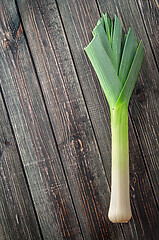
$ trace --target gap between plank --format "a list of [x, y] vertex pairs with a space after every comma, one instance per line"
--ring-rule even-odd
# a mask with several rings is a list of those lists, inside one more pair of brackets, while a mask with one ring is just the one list
[[[158, 206], [156, 194], [152, 183], [151, 180], [150, 174], [149, 173], [148, 168], [145, 161], [145, 157], [144, 157], [140, 142], [138, 136], [137, 131], [135, 127], [135, 124], [133, 123], [131, 114], [129, 109], [128, 107], [129, 118], [130, 116], [130, 121], [132, 125], [134, 132], [134, 133], [136, 137], [137, 144], [138, 144], [142, 159], [143, 159], [143, 161], [146, 171], [148, 178], [148, 182], [149, 180], [150, 184], [154, 198], [157, 208], [159, 209], [159, 206]], [[142, 17], [142, 16], [141, 17], [146, 32], [146, 36], [147, 35], [151, 50], [152, 50], [152, 54], [154, 58], [157, 69], [158, 70], [157, 62], [153, 51], [149, 37], [145, 26], [144, 21]], [[101, 10], [100, 6], [98, 2], [98, 0], [95, 0], [100, 16], [101, 16]], [[139, 10], [140, 14], [141, 16], [142, 14], [141, 15], [140, 8]], [[137, 3], [138, 5], [138, 0]], [[139, 5], [138, 7], [139, 8]]]
[[148, 42], [149, 42], [153, 57], [154, 57], [154, 60], [158, 71], [159, 73], [159, 66], [158, 66], [156, 57], [154, 52], [153, 47], [151, 43], [151, 42], [147, 29], [144, 19], [142, 14], [141, 9], [139, 5], [139, 1], [138, 0], [136, 1], [137, 3], [138, 9], [140, 13], [140, 14], [144, 27], [148, 40]]
[[18, 146], [14, 132], [10, 117], [7, 107], [4, 96], [3, 91], [1, 85], [0, 86], [0, 93], [2, 97], [2, 99], [6, 112], [10, 126], [11, 130], [11, 134], [12, 133], [16, 148], [20, 161], [20, 162], [22, 169], [22, 170], [26, 184], [28, 191], [29, 197], [30, 197], [33, 208], [34, 213], [36, 221], [37, 221], [37, 224], [41, 238], [43, 240], [44, 240], [44, 239], [40, 225], [37, 213], [35, 207], [34, 203], [30, 189], [29, 185], [25, 171], [23, 163], [21, 157]]
[[42, 98], [44, 103], [44, 107], [47, 115], [51, 130], [55, 143], [55, 144], [60, 161], [61, 165], [64, 175], [68, 189], [70, 195], [73, 208], [74, 209], [77, 220], [81, 233], [82, 238], [84, 239], [84, 237], [80, 223], [78, 216], [73, 199], [72, 195], [68, 181], [67, 176], [65, 172], [65, 170], [61, 157], [58, 147], [58, 145], [55, 136], [54, 131], [52, 126], [51, 121], [47, 107], [45, 99], [41, 85], [36, 68], [34, 60], [32, 56], [31, 51], [25, 30], [22, 19], [20, 13], [18, 5], [16, 0], [15, 0], [15, 4], [20, 21], [22, 26], [23, 32], [26, 42], [26, 43], [29, 53], [30, 58], [33, 65], [34, 70], [39, 86]]

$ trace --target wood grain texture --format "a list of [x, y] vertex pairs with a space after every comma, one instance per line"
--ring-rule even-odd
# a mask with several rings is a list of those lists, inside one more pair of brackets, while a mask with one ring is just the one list
[[[98, 10], [94, 1], [67, 1], [57, 0], [63, 23], [76, 68], [87, 106], [94, 130], [107, 175], [110, 182], [110, 127], [109, 108], [93, 69], [84, 53], [83, 49], [88, 43], [92, 39], [91, 32], [99, 17]], [[155, 238], [157, 235], [157, 228], [158, 216], [154, 213], [157, 211], [157, 207], [151, 187], [151, 184], [149, 180], [142, 155], [132, 124], [130, 117], [129, 119], [130, 157], [131, 193], [133, 212], [133, 218], [128, 225], [124, 225], [122, 226], [127, 239], [140, 239], [141, 235], [145, 238]], [[157, 160], [157, 155], [156, 154], [155, 161]], [[154, 232], [150, 230], [154, 228]]]
[[5, 107], [1, 95], [0, 96], [0, 240], [13, 240], [22, 239], [26, 240], [31, 239], [38, 240], [42, 239], [39, 231], [38, 224], [36, 219], [34, 210], [26, 182], [23, 170], [17, 149], [15, 141], [7, 115]]
[[119, 225], [111, 224], [107, 217], [109, 202], [109, 191], [101, 159], [98, 150], [89, 118], [76, 74], [66, 40], [55, 1], [36, 1], [32, 2], [31, 1], [17, 1], [22, 20], [28, 41], [35, 64], [48, 111], [54, 131], [57, 143], [72, 195], [83, 233], [84, 239], [124, 239]]
[[158, 189], [159, 177], [158, 171], [159, 169], [158, 165], [159, 147], [159, 120], [158, 122], [159, 116], [159, 80], [158, 82], [159, 74], [152, 52], [144, 27], [142, 19], [139, 11], [138, 6], [136, 1], [127, 2], [124, 0], [115, 0], [105, 4], [105, 1], [99, 0], [99, 6], [101, 11], [107, 11], [112, 17], [114, 13], [118, 14], [119, 18], [121, 19], [124, 30], [127, 31], [129, 27], [131, 27], [139, 43], [140, 39], [142, 39], [145, 52], [144, 60], [142, 68], [139, 76], [139, 80], [136, 85], [135, 90], [132, 96], [129, 106], [130, 113], [133, 124], [140, 146], [144, 160], [153, 189], [156, 197], [156, 201], [157, 201], [159, 205], [159, 193]]
[[[99, 0], [97, 9], [96, 0], [55, 0], [38, 0], [34, 1], [28, 0], [16, 0], [24, 27], [25, 35], [19, 19], [14, 0], [0, 0], [1, 11], [0, 20], [0, 83], [2, 87], [3, 94], [11, 121], [33, 200], [44, 239], [127, 239], [157, 239], [159, 234], [158, 223], [158, 211], [156, 201], [158, 201], [158, 147], [158, 74], [152, 52], [156, 55], [157, 51], [156, 44], [157, 38], [149, 28], [148, 17], [152, 22], [157, 13], [153, 12], [146, 14], [148, 4], [154, 6], [157, 2], [138, 0], [139, 4], [133, 0], [128, 2], [124, 0], [105, 1]], [[130, 25], [138, 40], [143, 39], [146, 55], [141, 73], [130, 104], [129, 130], [130, 146], [130, 185], [133, 219], [127, 224], [111, 224], [107, 217], [110, 192], [110, 144], [111, 140], [109, 108], [107, 102], [94, 71], [83, 50], [92, 38], [91, 32], [100, 16], [98, 10], [107, 11], [112, 17], [115, 12], [120, 17], [125, 31]], [[1, 217], [6, 222], [0, 223], [0, 239], [19, 239], [23, 239], [22, 232], [29, 226], [24, 235], [27, 239], [31, 239], [38, 234], [38, 230], [31, 236], [34, 225], [26, 221], [36, 217], [29, 212], [26, 218], [21, 218], [23, 229], [18, 229], [20, 216], [33, 206], [20, 205], [17, 201], [26, 198], [25, 191], [20, 198], [14, 198], [6, 189], [11, 189], [20, 193], [22, 186], [18, 176], [13, 176], [18, 188], [13, 189], [13, 183], [9, 178], [12, 171], [12, 164], [17, 166], [12, 158], [9, 163], [6, 157], [4, 162], [0, 163], [6, 178], [0, 186], [7, 186], [2, 188], [4, 193], [0, 197], [2, 201], [0, 205]], [[15, 208], [10, 207], [14, 200], [17, 205], [19, 215], [14, 217]], [[12, 145], [2, 142], [0, 148], [11, 149]], [[6, 136], [11, 136], [7, 125], [1, 129], [6, 129]], [[9, 195], [8, 204], [2, 204]], [[14, 213], [10, 221], [9, 211]], [[152, 30], [156, 27], [154, 21], [152, 26]], [[5, 113], [2, 126], [5, 125]], [[2, 155], [2, 159], [10, 153]], [[5, 112], [2, 106], [1, 113]], [[147, 37], [150, 30], [149, 41]], [[12, 228], [12, 221], [15, 228]], [[38, 235], [36, 239], [40, 239]]]
[[31, 61], [23, 31], [22, 26], [19, 20], [14, 1], [9, 0], [7, 1], [1, 1], [1, 7], [0, 24], [1, 28], [0, 55], [0, 77], [2, 90], [17, 142], [24, 168], [27, 178], [42, 232], [44, 239], [83, 239], [75, 212], [70, 194], [56, 146], [49, 120], [46, 111], [36, 75]]
[[150, 0], [144, 1], [142, 0], [138, 0], [139, 5], [142, 16], [145, 26], [152, 48], [158, 67], [159, 68], [159, 30], [159, 1], [157, 0]]

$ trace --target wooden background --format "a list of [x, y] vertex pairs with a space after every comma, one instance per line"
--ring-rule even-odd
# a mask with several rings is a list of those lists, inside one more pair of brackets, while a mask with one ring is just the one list
[[[144, 240], [159, 239], [159, 214], [158, 210], [159, 190], [158, 186], [159, 178], [158, 168], [159, 146], [159, 45], [159, 13], [159, 4], [158, 0], [46, 0], [0, 0], [0, 240], [34, 239], [38, 240], [83, 239]], [[130, 180], [131, 205], [133, 217], [128, 224], [112, 224], [107, 218], [110, 194], [110, 175], [111, 143], [110, 118], [108, 105], [95, 73], [83, 49], [92, 38], [91, 32], [102, 12], [108, 12], [110, 16], [118, 15], [126, 32], [131, 27], [138, 41], [142, 38], [145, 51], [144, 62], [129, 107]]]

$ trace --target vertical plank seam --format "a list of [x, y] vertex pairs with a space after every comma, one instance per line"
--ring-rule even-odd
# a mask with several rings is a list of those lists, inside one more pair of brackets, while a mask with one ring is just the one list
[[[138, 136], [137, 131], [135, 127], [135, 123], [134, 125], [132, 118], [133, 119], [131, 115], [130, 111], [128, 108], [129, 118], [130, 116], [130, 121], [132, 125], [134, 131], [135, 137], [136, 135], [136, 140], [140, 151], [142, 159], [143, 159], [143, 163], [145, 167], [148, 178], [148, 180], [150, 184], [152, 191], [155, 201], [157, 208], [159, 208], [157, 201], [157, 197], [155, 192], [154, 187], [151, 181], [150, 175], [148, 169], [145, 159], [142, 149]], [[150, 47], [152, 51], [152, 53], [154, 57], [155, 63], [158, 71], [158, 69], [157, 62], [153, 53], [152, 47], [148, 36], [148, 39], [148, 40], [150, 44]], [[99, 13], [101, 16], [101, 11], [100, 6], [98, 2], [98, 0], [95, 0], [96, 2]], [[142, 18], [142, 15], [141, 17], [145, 30], [147, 37], [148, 35], [146, 29], [144, 22], [144, 20]], [[140, 8], [139, 10], [140, 14], [141, 15]], [[137, 3], [138, 5], [138, 0]], [[139, 9], [139, 5], [138, 7]]]
[[142, 13], [141, 10], [139, 3], [140, 0], [135, 1], [137, 2], [138, 9], [143, 23], [146, 34], [149, 42], [153, 57], [154, 57], [154, 60], [158, 71], [159, 73], [159, 67], [157, 63], [157, 61], [153, 48], [150, 38], [148, 32], [144, 18]]
[[35, 207], [31, 192], [27, 178], [24, 167], [21, 157], [21, 156], [18, 146], [14, 132], [10, 117], [7, 106], [5, 100], [4, 93], [3, 95], [3, 90], [1, 86], [1, 83], [0, 86], [0, 93], [2, 97], [3, 102], [6, 112], [10, 126], [11, 130], [11, 134], [12, 133], [16, 148], [18, 156], [20, 160], [20, 163], [24, 177], [28, 191], [28, 192], [32, 205], [35, 217], [41, 238], [43, 240], [44, 240], [44, 239], [40, 225], [40, 224], [37, 213]]
[[98, 0], [95, 0], [97, 7], [100, 17], [101, 17], [101, 13], [102, 11], [100, 7], [100, 3], [99, 5]]
[[18, 5], [16, 0], [15, 0], [15, 4], [20, 21], [22, 25], [23, 32], [26, 42], [27, 47], [29, 52], [30, 58], [33, 65], [34, 71], [37, 79], [41, 94], [44, 104], [45, 110], [47, 115], [51, 130], [55, 143], [55, 144], [60, 161], [61, 165], [64, 175], [68, 189], [70, 195], [73, 208], [75, 212], [75, 217], [76, 215], [78, 226], [79, 224], [79, 230], [80, 228], [82, 238], [84, 239], [84, 237], [80, 223], [78, 216], [73, 199], [72, 195], [68, 181], [65, 171], [65, 169], [62, 161], [60, 152], [59, 151], [57, 142], [55, 136], [54, 131], [52, 126], [50, 116], [47, 107], [43, 92], [41, 85], [36, 68], [34, 60], [32, 56], [31, 51], [25, 30], [20, 13]]
[[[140, 218], [138, 215], [136, 208], [134, 205], [133, 201], [131, 201], [131, 203], [134, 207], [134, 211], [136, 215], [138, 222], [141, 222]], [[138, 239], [135, 240], [139, 240], [138, 232], [135, 224], [134, 224], [136, 229], [135, 229], [137, 233], [136, 234], [138, 238]], [[141, 225], [141, 229], [143, 229], [142, 224], [143, 223], [139, 224]], [[144, 236], [145, 236], [145, 235], [144, 234]]]

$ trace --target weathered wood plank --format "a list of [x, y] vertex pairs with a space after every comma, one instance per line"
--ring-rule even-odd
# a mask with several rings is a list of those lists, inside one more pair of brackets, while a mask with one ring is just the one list
[[[108, 177], [110, 181], [110, 127], [109, 108], [94, 72], [83, 51], [83, 47], [87, 45], [90, 40], [92, 39], [91, 32], [97, 21], [99, 16], [95, 1], [67, 1], [57, 0], [58, 4], [70, 47], [74, 60], [76, 68], [87, 105], [98, 143]], [[142, 237], [153, 237], [157, 236], [157, 229], [156, 224], [158, 216], [156, 215], [157, 208], [156, 204], [148, 177], [143, 159], [133, 128], [132, 124], [129, 118], [130, 155], [131, 193], [133, 208], [133, 218], [128, 225], [122, 225], [126, 235], [126, 239], [139, 239]], [[150, 229], [154, 229], [153, 233]], [[151, 221], [148, 219], [151, 218]]]
[[44, 239], [82, 239], [81, 231], [79, 225], [75, 212], [70, 194], [57, 149], [48, 117], [46, 111], [37, 78], [32, 64], [21, 24], [19, 20], [14, 1], [9, 0], [7, 1], [1, 1], [1, 7], [0, 24], [1, 28], [0, 55], [0, 75], [2, 90], [15, 135], [27, 178], [42, 232]]
[[158, 67], [159, 68], [159, 31], [159, 4], [158, 0], [153, 1], [151, 0], [148, 1], [138, 0], [139, 5], [142, 16], [147, 32], [155, 57]]
[[76, 209], [83, 233], [85, 239], [123, 239], [122, 233], [119, 224], [115, 225], [109, 222], [107, 215], [109, 202], [109, 191], [103, 167], [96, 143], [91, 125], [78, 81], [67, 44], [63, 29], [60, 20], [59, 15], [55, 1], [31, 1], [17, 1], [22, 20], [33, 57], [50, 117], [59, 149], [63, 164], [68, 180]]
[[1, 95], [0, 96], [0, 240], [13, 240], [22, 239], [26, 240], [31, 239], [42, 239], [39, 231], [38, 224], [36, 219], [34, 210], [26, 182], [23, 170], [17, 149], [15, 141], [7, 115], [5, 107]]
[[158, 168], [159, 144], [159, 136], [158, 132], [159, 126], [159, 111], [158, 107], [159, 103], [159, 82], [158, 80], [159, 76], [150, 45], [146, 34], [141, 16], [138, 7], [137, 3], [135, 0], [128, 2], [124, 0], [117, 0], [111, 1], [109, 4], [102, 0], [98, 0], [101, 11], [105, 11], [109, 12], [111, 16], [116, 12], [120, 18], [123, 24], [124, 29], [128, 32], [128, 27], [131, 27], [138, 41], [142, 38], [144, 47], [145, 53], [144, 61], [139, 80], [137, 84], [129, 106], [130, 113], [134, 127], [142, 152], [147, 169], [156, 197], [157, 203], [159, 200], [159, 194], [158, 187], [159, 179]]

